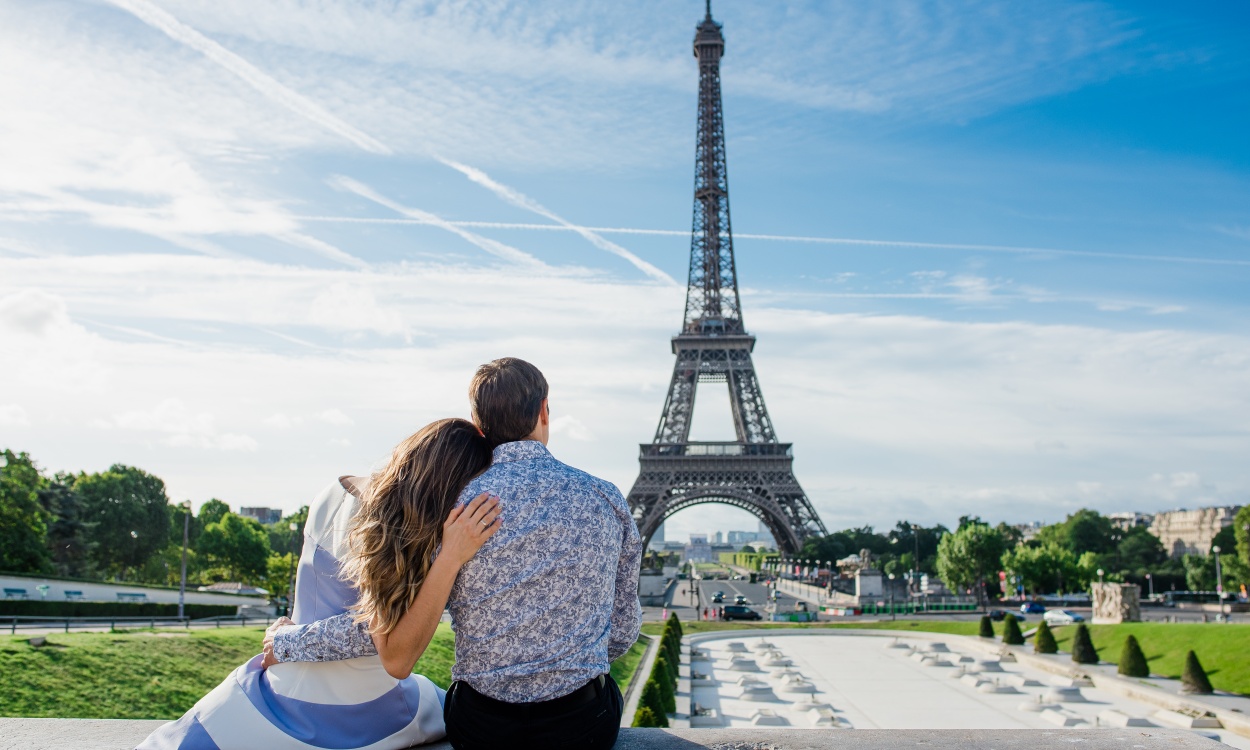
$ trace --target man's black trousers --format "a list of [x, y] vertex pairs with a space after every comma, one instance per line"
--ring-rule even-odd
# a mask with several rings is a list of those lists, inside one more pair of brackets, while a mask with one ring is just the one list
[[568, 695], [548, 701], [523, 704], [505, 703], [481, 694], [462, 681], [453, 683], [446, 696], [444, 711], [448, 739], [455, 750], [501, 750], [507, 748], [581, 748], [585, 750], [606, 750], [615, 744], [623, 711], [623, 700], [618, 687], [610, 675], [603, 675]]

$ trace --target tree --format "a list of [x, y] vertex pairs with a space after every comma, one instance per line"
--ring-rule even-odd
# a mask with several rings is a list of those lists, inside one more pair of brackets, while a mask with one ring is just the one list
[[641, 705], [637, 709], [632, 723], [632, 727], [643, 728], [655, 728], [668, 726], [666, 717], [662, 718], [656, 714], [650, 707]]
[[1193, 650], [1188, 650], [1182, 676], [1182, 693], [1191, 694], [1210, 694], [1214, 692], [1206, 673]]
[[49, 519], [47, 542], [53, 568], [58, 576], [82, 578], [94, 577], [94, 570], [91, 560], [94, 545], [91, 540], [93, 527], [84, 520], [80, 497], [74, 488], [74, 476], [67, 474], [58, 474], [43, 481], [38, 492], [38, 498]]
[[994, 639], [995, 634], [990, 617], [985, 615], [980, 618], [979, 629], [979, 637]]
[[1149, 677], [1150, 672], [1147, 660], [1135, 636], [1131, 634], [1126, 637], [1119, 659], [1118, 674], [1134, 677]]
[[1043, 620], [1039, 625], [1035, 634], [1034, 641], [1034, 652], [1040, 654], [1054, 654], [1058, 652], [1058, 648], [1052, 632], [1048, 624]]
[[249, 583], [256, 583], [264, 579], [270, 554], [268, 535], [260, 523], [254, 519], [241, 517], [232, 513], [226, 513], [219, 521], [208, 525], [201, 534], [197, 551], [208, 558], [208, 563], [224, 568], [229, 579]]
[[1250, 570], [1250, 503], [1240, 509], [1236, 515], [1233, 523], [1236, 542], [1236, 552], [1245, 569]]
[[[298, 556], [303, 545], [303, 531], [307, 520], [308, 506], [303, 506], [294, 514], [284, 517], [279, 521], [265, 526], [268, 535], [271, 549], [278, 554], [286, 554], [290, 552]], [[293, 522], [297, 528], [293, 531], [289, 528]]]
[[1130, 571], [1150, 571], [1167, 561], [1167, 553], [1159, 539], [1144, 526], [1134, 526], [1124, 533], [1117, 547], [1112, 569]]
[[1076, 558], [1070, 550], [1053, 542], [1039, 545], [1031, 544], [1020, 545], [1004, 554], [1001, 560], [1002, 568], [1013, 576], [1019, 576], [1025, 588], [1033, 594], [1054, 592], [1058, 593], [1074, 588], [1080, 579]]
[[1023, 645], [1025, 641], [1016, 617], [1012, 614], [1008, 613], [1004, 620], [1003, 643], [1007, 645]]
[[201, 506], [198, 518], [201, 528], [205, 528], [210, 524], [219, 522], [225, 515], [231, 512], [230, 506], [226, 503], [213, 497]]
[[1071, 657], [1073, 662], [1081, 664], [1098, 664], [1099, 656], [1093, 644], [1088, 628], [1083, 622], [1077, 625], [1073, 643]]
[[0, 469], [0, 570], [23, 573], [43, 572], [49, 565], [49, 554], [47, 546], [47, 527], [48, 515], [38, 500], [38, 490], [41, 483], [40, 473], [27, 453], [16, 454], [6, 448], [3, 453], [4, 464]]
[[939, 542], [937, 561], [938, 572], [943, 581], [955, 588], [962, 589], [975, 586], [978, 600], [982, 601], [983, 585], [988, 575], [996, 570], [1004, 553], [1004, 541], [1000, 533], [979, 519], [975, 522], [967, 522], [958, 531], [944, 535]]
[[653, 678], [659, 686], [663, 708], [666, 713], [676, 713], [675, 690], [675, 680], [673, 668], [669, 662], [666, 654], [662, 652], [657, 657], [653, 671]]
[[1214, 558], [1206, 555], [1193, 555], [1187, 554], [1182, 559], [1186, 577], [1186, 583], [1191, 591], [1214, 591], [1216, 580]]
[[80, 474], [73, 484], [80, 499], [83, 519], [92, 525], [93, 563], [98, 569], [121, 575], [144, 564], [153, 553], [165, 547], [169, 539], [169, 508], [163, 480], [137, 468], [114, 464], [107, 471], [95, 474]]

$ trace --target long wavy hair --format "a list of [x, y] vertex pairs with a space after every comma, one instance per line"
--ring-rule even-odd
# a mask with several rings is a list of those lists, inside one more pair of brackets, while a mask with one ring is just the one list
[[490, 465], [491, 453], [487, 441], [470, 421], [459, 419], [444, 419], [429, 424], [397, 445], [386, 464], [373, 475], [353, 521], [343, 575], [359, 589], [360, 596], [355, 615], [356, 622], [367, 622], [374, 633], [389, 634], [412, 603], [427, 576], [442, 537], [443, 525], [466, 484]]

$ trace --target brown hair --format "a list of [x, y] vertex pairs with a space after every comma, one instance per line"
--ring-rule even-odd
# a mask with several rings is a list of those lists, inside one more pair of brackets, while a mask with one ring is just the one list
[[479, 367], [470, 383], [469, 394], [472, 419], [492, 446], [523, 439], [532, 433], [537, 425], [543, 400], [548, 397], [548, 385], [542, 373], [533, 365], [521, 359], [507, 357], [492, 361]]
[[490, 450], [474, 425], [464, 419], [444, 419], [429, 424], [397, 445], [386, 465], [372, 476], [368, 489], [364, 491], [349, 537], [350, 551], [343, 568], [343, 576], [355, 584], [361, 595], [354, 620], [369, 623], [372, 631], [384, 634], [391, 632], [413, 602], [430, 569], [442, 535], [443, 525], [459, 496], [470, 480], [490, 466]]

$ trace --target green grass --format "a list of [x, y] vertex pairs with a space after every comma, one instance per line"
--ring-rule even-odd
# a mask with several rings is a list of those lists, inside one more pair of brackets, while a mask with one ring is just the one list
[[647, 642], [639, 638], [628, 651], [611, 664], [610, 673], [612, 677], [617, 683], [622, 693], [626, 692], [631, 681], [646, 650]]
[[[1093, 625], [1089, 627], [1093, 641], [1102, 661], [1117, 663], [1124, 642], [1130, 633], [1136, 637], [1146, 657], [1152, 674], [1179, 679], [1183, 670], [1186, 652], [1191, 648], [1195, 651], [1216, 690], [1250, 695], [1250, 625], [1239, 624], [1125, 623], [1116, 625]], [[1065, 626], [1053, 629], [1060, 650], [1069, 651], [1076, 627]]]
[[[27, 643], [29, 636], [0, 636], [0, 716], [26, 717], [176, 719], [237, 667], [261, 651], [263, 628], [234, 628], [226, 630], [181, 632], [175, 631], [56, 634], [48, 636], [46, 645], [36, 648]], [[448, 625], [442, 623], [414, 670], [445, 689], [450, 683], [454, 651], [454, 636]], [[612, 665], [612, 675], [625, 691], [646, 648], [641, 640]]]

